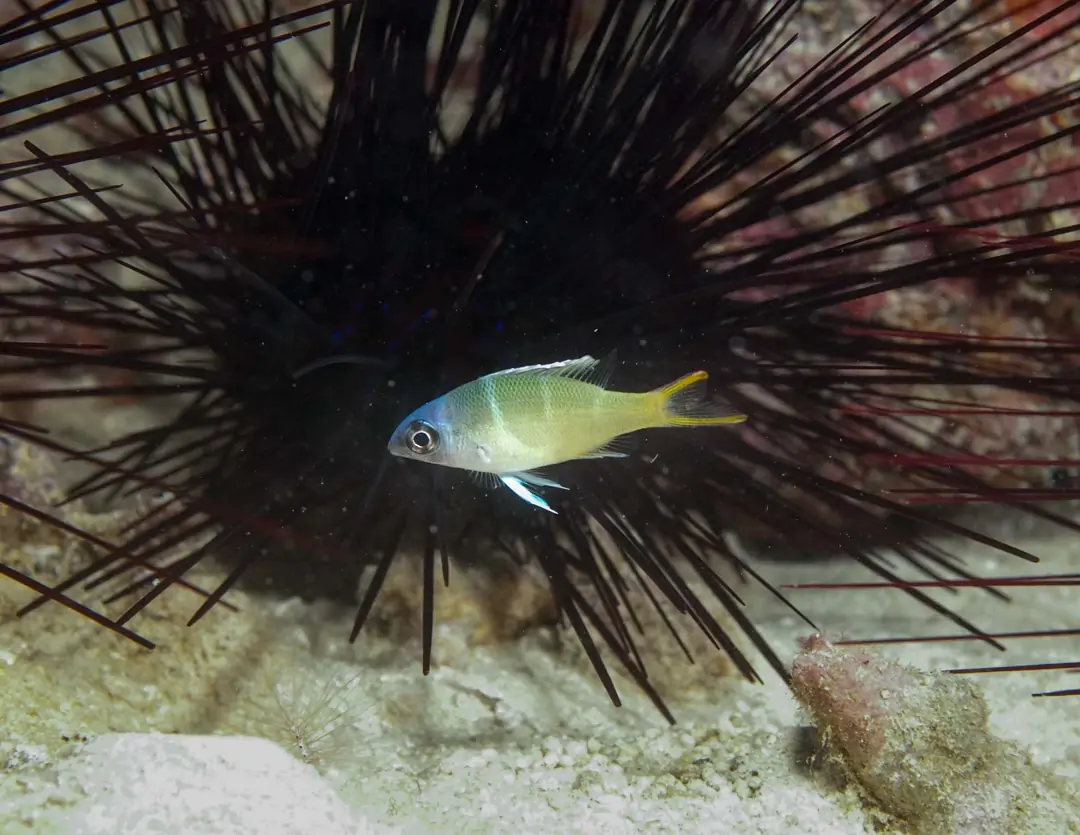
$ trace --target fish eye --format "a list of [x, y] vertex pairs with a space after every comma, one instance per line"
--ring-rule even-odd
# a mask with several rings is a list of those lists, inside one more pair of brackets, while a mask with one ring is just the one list
[[414, 421], [408, 428], [406, 432], [406, 443], [410, 451], [419, 455], [427, 455], [432, 453], [439, 447], [439, 434], [433, 426], [425, 421]]

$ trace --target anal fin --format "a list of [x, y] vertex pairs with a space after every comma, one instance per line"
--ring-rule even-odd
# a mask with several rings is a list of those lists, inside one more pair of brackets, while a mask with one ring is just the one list
[[607, 458], [627, 458], [632, 451], [638, 447], [628, 436], [620, 436], [610, 440], [605, 444], [580, 457], [580, 460], [589, 460]]

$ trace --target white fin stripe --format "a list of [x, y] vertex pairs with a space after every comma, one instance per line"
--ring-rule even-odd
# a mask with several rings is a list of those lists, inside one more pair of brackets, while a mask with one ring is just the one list
[[577, 379], [588, 376], [589, 372], [597, 366], [598, 360], [591, 356], [587, 355], [580, 358], [545, 364], [537, 364], [502, 370], [485, 376], [485, 379], [500, 376], [505, 376], [523, 374], [531, 374], [557, 376], [562, 376]]
[[537, 473], [530, 471], [522, 471], [514, 473], [507, 473], [506, 476], [516, 478], [523, 482], [534, 486], [554, 488], [564, 490], [569, 490], [566, 486], [545, 477]]
[[543, 499], [528, 489], [524, 484], [521, 479], [513, 476], [505, 475], [507, 476], [500, 476], [500, 480], [516, 495], [529, 504], [549, 512], [553, 514], [558, 515], [556, 511]]

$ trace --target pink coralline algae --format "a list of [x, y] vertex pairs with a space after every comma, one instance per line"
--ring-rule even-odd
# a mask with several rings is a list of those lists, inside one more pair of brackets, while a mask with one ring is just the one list
[[924, 835], [1009, 835], [1017, 833], [1080, 833], [1080, 799], [1066, 782], [1035, 764], [1025, 750], [989, 734], [987, 705], [981, 691], [969, 680], [946, 673], [926, 673], [865, 652], [836, 647], [818, 634], [807, 641], [792, 670], [794, 693], [812, 716], [829, 751], [835, 753], [848, 773], [884, 811], [901, 819]]

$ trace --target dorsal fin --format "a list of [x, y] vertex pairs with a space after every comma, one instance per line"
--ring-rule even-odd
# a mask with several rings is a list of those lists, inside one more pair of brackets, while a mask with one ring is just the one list
[[599, 360], [589, 355], [574, 359], [544, 364], [528, 365], [496, 372], [485, 376], [492, 377], [519, 375], [552, 376], [569, 378], [606, 388], [611, 376], [617, 354], [613, 351], [605, 357]]

